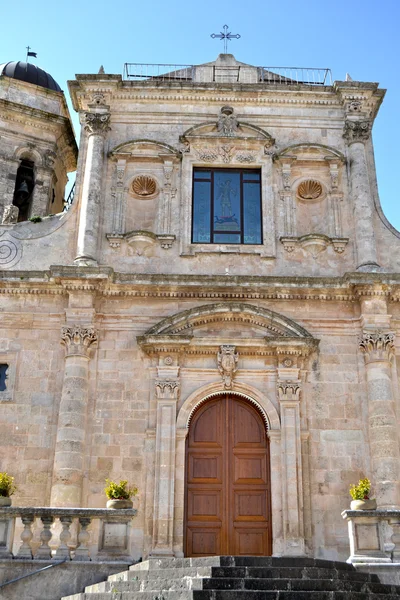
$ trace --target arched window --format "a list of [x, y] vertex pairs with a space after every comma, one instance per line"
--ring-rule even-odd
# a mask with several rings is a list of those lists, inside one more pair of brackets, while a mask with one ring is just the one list
[[35, 183], [34, 172], [34, 162], [23, 158], [17, 171], [15, 189], [13, 199], [13, 204], [19, 208], [18, 222], [25, 221], [28, 219], [32, 195]]

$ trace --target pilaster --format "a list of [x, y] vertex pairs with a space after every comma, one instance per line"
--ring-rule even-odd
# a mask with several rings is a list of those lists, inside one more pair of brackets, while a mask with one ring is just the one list
[[356, 120], [348, 118], [345, 122], [344, 136], [348, 145], [350, 172], [351, 196], [353, 204], [353, 209], [357, 255], [357, 270], [368, 272], [378, 271], [380, 268], [378, 263], [374, 227], [374, 204], [372, 196], [366, 156], [365, 143], [369, 141], [372, 124], [370, 119]]
[[155, 395], [157, 404], [154, 491], [153, 538], [151, 556], [173, 556], [174, 512], [175, 468], [176, 440], [176, 419], [177, 403], [180, 391], [179, 368], [171, 356], [159, 356], [158, 376], [155, 382]]

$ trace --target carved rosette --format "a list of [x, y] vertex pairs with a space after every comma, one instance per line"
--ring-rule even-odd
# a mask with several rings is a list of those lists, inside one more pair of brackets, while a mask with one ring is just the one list
[[180, 388], [180, 384], [178, 380], [156, 380], [155, 384], [156, 394], [157, 399], [172, 399], [176, 400], [179, 398]]
[[345, 123], [345, 128], [343, 136], [348, 142], [349, 144], [359, 142], [363, 143], [369, 139], [371, 132], [371, 123], [369, 120], [357, 121], [347, 120]]
[[299, 383], [294, 381], [280, 381], [277, 385], [278, 398], [280, 402], [287, 401], [292, 402], [296, 402], [300, 400], [300, 396], [301, 388]]
[[87, 131], [89, 135], [105, 135], [110, 129], [109, 125], [110, 119], [110, 113], [100, 113], [86, 112], [84, 115], [84, 127], [85, 131]]
[[217, 363], [218, 369], [222, 377], [225, 389], [232, 389], [233, 385], [233, 377], [237, 370], [237, 366], [239, 355], [236, 351], [236, 347], [233, 345], [221, 345], [220, 350], [217, 355]]
[[88, 357], [90, 347], [98, 341], [98, 337], [95, 329], [91, 327], [74, 326], [72, 327], [63, 327], [61, 331], [61, 342], [66, 348], [66, 356], [81, 355]]
[[364, 353], [365, 362], [367, 363], [377, 361], [389, 361], [391, 356], [394, 352], [394, 338], [395, 336], [393, 332], [385, 332], [379, 331], [377, 332], [364, 332], [359, 341], [360, 350]]

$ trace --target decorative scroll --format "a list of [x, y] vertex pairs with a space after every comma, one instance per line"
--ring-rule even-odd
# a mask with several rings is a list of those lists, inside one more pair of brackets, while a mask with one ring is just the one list
[[388, 361], [394, 350], [394, 340], [395, 334], [392, 332], [386, 332], [379, 331], [375, 332], [364, 332], [359, 341], [360, 350], [364, 353], [366, 363], [378, 360], [384, 360]]
[[233, 345], [221, 345], [220, 350], [217, 355], [217, 361], [218, 369], [222, 377], [224, 384], [225, 389], [231, 389], [233, 386], [233, 377], [237, 370], [237, 366], [239, 355], [236, 351], [236, 347]]
[[89, 348], [99, 340], [95, 329], [91, 327], [74, 326], [72, 327], [63, 327], [61, 331], [61, 343], [65, 345], [66, 349], [66, 356], [77, 355], [88, 355]]
[[109, 125], [110, 117], [110, 113], [98, 113], [86, 112], [84, 115], [84, 129], [91, 135], [105, 135], [110, 129]]

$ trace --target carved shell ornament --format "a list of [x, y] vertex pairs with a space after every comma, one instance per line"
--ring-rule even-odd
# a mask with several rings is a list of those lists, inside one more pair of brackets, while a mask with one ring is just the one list
[[132, 184], [132, 190], [135, 195], [142, 198], [147, 198], [151, 197], [155, 195], [157, 191], [157, 185], [155, 179], [149, 176], [145, 175], [139, 175], [133, 179]]
[[298, 186], [297, 193], [299, 197], [305, 200], [315, 200], [321, 197], [323, 192], [321, 184], [317, 181], [313, 180], [305, 180]]

